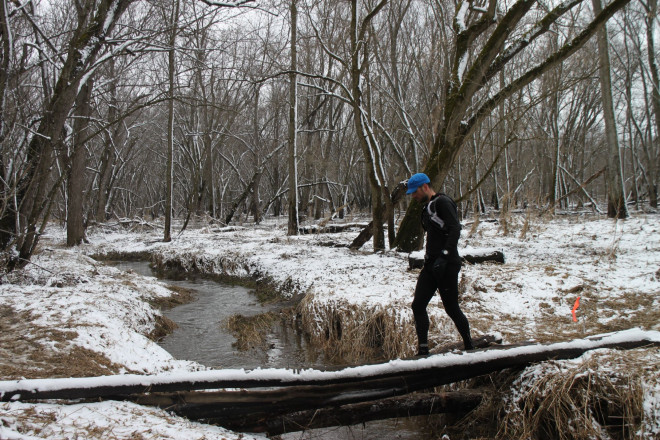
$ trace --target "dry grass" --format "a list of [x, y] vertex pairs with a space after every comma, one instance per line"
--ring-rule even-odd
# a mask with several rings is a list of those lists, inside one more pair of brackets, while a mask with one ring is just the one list
[[121, 366], [114, 364], [101, 354], [90, 350], [73, 345], [69, 342], [78, 336], [74, 330], [65, 331], [37, 326], [32, 322], [32, 318], [27, 312], [18, 313], [9, 307], [4, 307], [0, 315], [0, 379], [7, 380], [26, 378], [69, 377], [89, 377], [116, 373], [122, 370]]
[[442, 424], [436, 430], [453, 438], [503, 440], [517, 439], [534, 440], [631, 440], [651, 437], [645, 430], [658, 424], [652, 411], [644, 412], [644, 387], [657, 386], [659, 380], [660, 362], [660, 350], [654, 349], [594, 352], [581, 362], [574, 361], [548, 362], [537, 364], [524, 370], [507, 370], [443, 387], [443, 390], [457, 390], [463, 388], [480, 389], [484, 398], [480, 406], [459, 421], [449, 421], [443, 418], [436, 422]]
[[218, 258], [210, 257], [205, 254], [184, 253], [173, 257], [163, 255], [156, 252], [150, 255], [150, 260], [156, 272], [162, 277], [176, 280], [179, 279], [185, 279], [191, 276], [208, 276], [215, 280], [232, 284], [244, 285], [246, 283], [254, 283], [254, 279], [237, 276], [234, 274], [245, 272], [250, 273], [249, 269], [243, 257], [237, 254], [229, 254]]
[[172, 291], [172, 295], [168, 297], [150, 298], [149, 303], [162, 309], [169, 309], [174, 307], [192, 302], [196, 299], [194, 291], [186, 288], [174, 285], [167, 285], [168, 289]]
[[155, 328], [147, 337], [153, 341], [158, 342], [164, 337], [172, 333], [179, 326], [169, 318], [165, 316], [160, 315], [156, 315]]
[[410, 355], [416, 345], [416, 337], [411, 314], [407, 314], [408, 309], [402, 310], [396, 307], [367, 309], [353, 304], [330, 302], [316, 302], [312, 295], [307, 295], [299, 305], [302, 328], [310, 338], [313, 346], [320, 347], [328, 358], [335, 362], [354, 363], [376, 359], [400, 357]]
[[593, 355], [583, 362], [548, 362], [526, 370], [513, 384], [500, 409], [502, 417], [497, 438], [502, 439], [516, 438], [573, 440], [602, 439], [634, 439], [643, 424], [643, 381], [655, 377], [660, 366], [660, 359], [657, 355], [650, 366], [648, 351], [637, 350], [622, 352], [606, 352]]
[[100, 254], [98, 253], [89, 255], [92, 259], [99, 261], [150, 261], [151, 254], [147, 251], [141, 252], [111, 251], [106, 253]]
[[228, 318], [223, 324], [234, 336], [237, 340], [232, 345], [240, 351], [264, 347], [266, 343], [266, 338], [275, 322], [280, 318], [279, 314], [273, 311], [252, 316], [246, 316], [239, 314], [234, 315]]
[[[539, 308], [540, 313], [535, 319], [533, 325], [528, 327], [524, 333], [525, 338], [531, 338], [542, 343], [546, 343], [575, 338], [581, 338], [588, 335], [624, 330], [635, 327], [650, 329], [655, 329], [660, 321], [660, 309], [654, 306], [657, 296], [650, 294], [627, 292], [617, 296], [603, 297], [602, 292], [586, 283], [559, 293], [551, 303], [547, 302], [541, 304]], [[580, 296], [580, 304], [578, 312], [578, 322], [567, 324], [567, 317], [574, 303], [577, 296]], [[515, 317], [511, 317], [510, 327], [515, 329]], [[509, 341], [516, 341], [516, 335], [510, 335]]]
[[526, 238], [529, 231], [530, 231], [531, 227], [531, 210], [527, 210], [527, 214], [526, 214], [524, 222], [520, 232], [519, 237], [522, 240]]

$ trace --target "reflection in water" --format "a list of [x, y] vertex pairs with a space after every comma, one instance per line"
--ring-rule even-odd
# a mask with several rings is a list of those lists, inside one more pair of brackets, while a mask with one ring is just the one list
[[[161, 340], [159, 344], [177, 359], [191, 360], [212, 368], [299, 368], [336, 369], [334, 365], [329, 365], [313, 348], [308, 346], [302, 334], [285, 325], [275, 325], [266, 338], [267, 344], [264, 350], [237, 351], [232, 345], [235, 340], [233, 336], [224, 326], [224, 320], [235, 314], [250, 316], [277, 310], [277, 305], [262, 306], [248, 289], [201, 278], [183, 281], [165, 280], [169, 284], [195, 291], [196, 300], [163, 312], [179, 326], [175, 331]], [[290, 440], [299, 439], [338, 440], [359, 439], [363, 440], [388, 439], [420, 439], [433, 438], [426, 425], [424, 416], [410, 419], [376, 421], [349, 427], [326, 428], [282, 435], [282, 439]], [[114, 266], [124, 270], [131, 270], [141, 275], [154, 276], [148, 262], [134, 262], [114, 262]]]

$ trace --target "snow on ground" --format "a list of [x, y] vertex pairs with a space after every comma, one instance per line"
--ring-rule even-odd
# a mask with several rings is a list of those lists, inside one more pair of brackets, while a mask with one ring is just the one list
[[247, 435], [240, 437], [233, 433], [222, 428], [191, 422], [183, 418], [172, 416], [161, 410], [142, 406], [133, 403], [109, 401], [108, 402], [62, 405], [45, 403], [33, 404], [15, 402], [10, 404], [5, 404], [0, 407], [0, 438], [9, 440], [46, 439], [167, 439], [178, 440], [243, 439], [247, 440], [261, 438]]
[[[87, 255], [150, 254], [162, 264], [169, 262], [208, 273], [266, 277], [291, 293], [308, 293], [312, 310], [353, 307], [373, 311], [382, 310], [397, 316], [403, 330], [411, 331], [412, 319], [409, 308], [418, 271], [408, 269], [408, 255], [391, 250], [373, 255], [368, 245], [358, 252], [332, 245], [349, 243], [358, 233], [354, 230], [338, 234], [310, 234], [287, 238], [285, 220], [275, 220], [263, 225], [226, 228], [203, 226], [187, 230], [163, 244], [161, 230], [147, 228], [131, 231], [108, 227], [88, 231], [90, 243], [74, 249], [65, 249], [65, 232], [53, 226], [41, 240], [41, 250], [24, 271], [6, 276], [1, 285], [0, 379], [80, 376], [74, 365], [94, 375], [121, 373], [153, 374], [200, 371], [205, 368], [191, 361], [175, 360], [147, 336], [154, 330], [154, 322], [159, 313], [151, 304], [172, 294], [156, 279], [120, 271], [92, 259]], [[462, 306], [476, 334], [501, 334], [506, 342], [537, 340], [543, 342], [572, 339], [600, 333], [637, 327], [646, 330], [660, 330], [660, 215], [635, 213], [631, 219], [616, 222], [602, 217], [569, 215], [545, 219], [511, 216], [506, 225], [493, 220], [465, 221], [460, 247], [463, 254], [490, 249], [503, 250], [507, 263], [464, 266], [462, 273]], [[72, 405], [11, 403], [0, 403], [0, 438], [28, 439], [113, 438], [253, 438], [178, 418], [159, 410], [118, 402]], [[438, 299], [434, 299], [429, 309], [434, 323], [430, 338], [437, 343], [458, 341], [457, 333], [444, 314]], [[647, 419], [659, 423], [647, 430], [660, 432], [659, 380], [654, 378], [645, 393]], [[578, 296], [577, 323], [570, 313]], [[648, 354], [658, 359], [657, 349]]]

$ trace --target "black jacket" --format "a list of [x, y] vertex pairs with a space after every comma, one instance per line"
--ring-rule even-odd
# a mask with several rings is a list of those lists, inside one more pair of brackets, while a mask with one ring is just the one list
[[448, 196], [442, 193], [436, 193], [428, 203], [423, 206], [421, 219], [423, 228], [427, 231], [426, 252], [426, 257], [434, 259], [442, 255], [443, 249], [448, 251], [447, 259], [458, 264], [462, 263], [457, 248], [458, 241], [460, 236], [461, 226], [458, 216], [457, 207], [454, 201]]

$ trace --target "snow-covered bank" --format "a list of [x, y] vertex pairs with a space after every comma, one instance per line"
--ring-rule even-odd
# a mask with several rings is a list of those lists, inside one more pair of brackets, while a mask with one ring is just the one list
[[[10, 283], [16, 277], [21, 277], [11, 284], [6, 283], [1, 286], [0, 294], [5, 312], [28, 319], [33, 329], [51, 329], [67, 333], [67, 338], [57, 338], [35, 341], [39, 345], [45, 345], [56, 350], [66, 351], [73, 346], [102, 354], [116, 367], [106, 366], [110, 371], [117, 372], [155, 373], [175, 369], [197, 369], [196, 365], [187, 361], [174, 360], [169, 354], [147, 337], [155, 328], [155, 319], [159, 312], [151, 306], [149, 302], [170, 296], [174, 293], [154, 278], [127, 274], [80, 254], [79, 250], [66, 250], [54, 246], [42, 250], [25, 272], [8, 275]], [[37, 370], [23, 373], [29, 376], [41, 376]], [[13, 356], [5, 356], [3, 363], [12, 361]]]
[[[329, 242], [348, 244], [357, 232], [287, 237], [284, 222], [257, 227], [222, 229], [207, 227], [188, 230], [168, 243], [161, 242], [162, 231], [123, 231], [112, 228], [89, 231], [90, 244], [71, 250], [64, 249], [64, 231], [52, 227], [42, 241], [42, 249], [25, 271], [7, 276], [0, 287], [2, 310], [2, 335], [0, 339], [0, 379], [80, 376], [73, 366], [84, 364], [87, 374], [193, 372], [205, 369], [192, 362], [176, 360], [146, 336], [153, 332], [158, 311], [149, 304], [172, 293], [155, 279], [118, 271], [84, 255], [150, 254], [159, 264], [186, 267], [202, 272], [238, 276], [256, 275], [291, 293], [308, 293], [304, 303], [307, 330], [315, 332], [318, 338], [333, 337], [352, 345], [362, 343], [369, 328], [387, 332], [382, 341], [391, 353], [410, 353], [414, 344], [411, 314], [408, 309], [418, 272], [408, 270], [407, 255], [391, 251], [378, 254], [328, 246]], [[528, 222], [523, 218], [510, 218], [510, 234], [505, 236], [497, 222], [466, 223], [462, 238], [463, 252], [479, 248], [503, 249], [507, 263], [465, 266], [462, 272], [462, 304], [476, 334], [502, 333], [506, 343], [535, 339], [543, 342], [571, 339], [633, 327], [660, 331], [660, 216], [639, 214], [624, 222], [574, 216]], [[0, 403], [0, 438], [138, 438], [240, 438], [235, 434], [170, 416], [165, 412], [122, 403], [68, 405]], [[645, 375], [644, 418], [647, 432], [660, 432], [658, 370]], [[444, 313], [438, 299], [431, 301], [432, 322], [431, 337], [436, 344], [459, 339]], [[652, 349], [645, 361], [652, 365], [660, 363], [657, 349]], [[571, 312], [578, 296], [577, 322], [573, 322]], [[171, 431], [157, 429], [166, 420]], [[131, 426], [130, 434], [119, 426]], [[61, 357], [68, 363], [57, 365]]]

